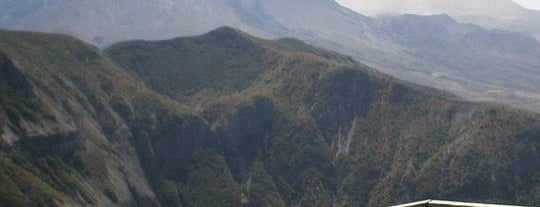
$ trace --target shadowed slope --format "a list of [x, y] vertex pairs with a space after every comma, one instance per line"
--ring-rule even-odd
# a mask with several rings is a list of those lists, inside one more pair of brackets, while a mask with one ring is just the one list
[[[210, 89], [211, 93], [206, 92], [173, 98], [196, 107], [211, 122], [226, 161], [235, 179], [249, 196], [253, 172], [262, 172], [249, 166], [255, 165], [262, 166], [273, 179], [280, 195], [270, 202], [278, 203], [281, 197], [288, 206], [301, 205], [327, 206], [334, 205], [357, 206], [379, 206], [409, 200], [431, 197], [478, 201], [502, 201], [529, 204], [538, 202], [537, 191], [538, 166], [532, 162], [540, 157], [536, 150], [540, 143], [536, 132], [540, 127], [539, 115], [506, 107], [487, 104], [462, 102], [438, 92], [398, 81], [376, 72], [348, 58], [288, 39], [272, 41], [258, 39], [228, 28], [223, 28], [200, 37], [176, 39], [165, 42], [127, 42], [116, 45], [106, 50], [114, 59], [143, 78], [151, 77], [164, 86], [191, 74], [184, 69], [155, 63], [151, 58], [141, 63], [131, 62], [131, 44], [153, 49], [141, 52], [175, 60], [183, 56], [159, 49], [158, 44], [173, 45], [181, 42], [211, 39], [223, 35], [241, 37], [232, 42], [226, 41], [228, 50], [234, 50], [235, 45], [247, 43], [260, 49], [259, 54], [246, 54], [226, 61], [250, 72], [250, 65], [258, 63], [262, 68], [254, 79], [244, 73], [233, 77], [242, 80], [250, 80], [247, 85], [232, 90]], [[190, 60], [193, 65], [228, 55], [224, 53], [212, 58], [200, 55]], [[260, 55], [270, 62], [245, 62], [246, 58]], [[217, 63], [210, 71], [229, 71], [226, 64]], [[165, 69], [178, 77], [162, 77], [156, 72]], [[178, 51], [195, 50], [196, 46], [184, 44]], [[268, 195], [275, 195], [273, 188], [269, 187]], [[175, 92], [182, 94], [182, 87]], [[139, 67], [143, 63], [148, 67]]]
[[34, 33], [0, 31], [0, 133], [0, 205], [51, 206], [80, 205], [111, 206], [258, 206], [378, 206], [431, 197], [457, 200], [486, 201], [535, 205], [539, 202], [539, 115], [504, 106], [463, 102], [434, 90], [395, 80], [341, 55], [308, 45], [294, 39], [262, 40], [229, 28], [222, 28], [202, 36], [155, 42], [126, 42], [112, 47], [104, 53], [71, 37]]

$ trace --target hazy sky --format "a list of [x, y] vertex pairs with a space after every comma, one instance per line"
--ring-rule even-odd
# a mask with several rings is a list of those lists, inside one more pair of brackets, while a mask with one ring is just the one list
[[512, 0], [520, 4], [525, 7], [532, 9], [540, 10], [540, 0]]

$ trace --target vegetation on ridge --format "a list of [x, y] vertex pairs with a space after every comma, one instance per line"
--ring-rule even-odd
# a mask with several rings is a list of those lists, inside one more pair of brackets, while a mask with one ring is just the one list
[[[381, 206], [429, 197], [477, 201], [507, 202], [533, 205], [540, 202], [539, 179], [540, 116], [505, 106], [460, 101], [438, 92], [395, 80], [340, 55], [290, 39], [263, 40], [229, 28], [222, 28], [203, 36], [152, 42], [125, 42], [113, 46], [104, 52], [67, 36], [0, 31], [0, 47], [2, 51], [0, 82], [10, 90], [25, 91], [9, 84], [4, 71], [10, 71], [28, 82], [28, 97], [40, 103], [38, 108], [20, 106], [37, 118], [3, 116], [5, 104], [1, 103], [0, 193], [0, 205], [37, 205], [45, 202], [53, 206], [71, 205], [166, 206]], [[1, 100], [21, 97], [2, 93]]]
[[[229, 28], [221, 28], [213, 32], [199, 37], [183, 38], [157, 42], [127, 42], [112, 46], [106, 51], [122, 65], [142, 77], [151, 77], [162, 85], [173, 85], [176, 80], [160, 76], [158, 71], [173, 71], [183, 78], [185, 70], [150, 59], [146, 63], [127, 61], [143, 52], [172, 60], [180, 58], [174, 51], [162, 48], [157, 45], [175, 45], [180, 42], [189, 47], [195, 46], [185, 42], [198, 42], [217, 37], [234, 37], [236, 44], [228, 40], [215, 44], [210, 49], [220, 50], [222, 42], [232, 45], [238, 44], [261, 48], [264, 61], [245, 62], [246, 55], [229, 61], [249, 71], [254, 63], [263, 67], [255, 79], [247, 73], [236, 76], [234, 80], [252, 80], [247, 87], [231, 89], [215, 88], [186, 95], [180, 88], [170, 97], [197, 109], [213, 123], [218, 143], [236, 180], [245, 189], [249, 188], [251, 167], [257, 157], [270, 175], [286, 205], [329, 206], [333, 205], [354, 206], [377, 206], [430, 197], [437, 197], [477, 201], [503, 201], [527, 204], [539, 202], [530, 192], [538, 192], [536, 180], [538, 167], [531, 161], [539, 157], [535, 150], [539, 144], [538, 136], [533, 133], [540, 125], [537, 115], [507, 107], [487, 104], [462, 102], [444, 93], [395, 80], [372, 70], [345, 57], [289, 39], [271, 41], [259, 39]], [[228, 46], [226, 52], [210, 59], [203, 55], [190, 56], [190, 66], [199, 63], [220, 65], [220, 59], [234, 51], [234, 46]], [[132, 44], [148, 49], [130, 56]], [[211, 72], [226, 70], [226, 67], [212, 67], [203, 69]], [[167, 91], [154, 90], [167, 94], [175, 87], [167, 87]], [[518, 174], [515, 168], [529, 169]], [[257, 202], [258, 198], [250, 198], [248, 193], [248, 201]], [[272, 188], [268, 187], [267, 195], [272, 195]], [[475, 190], [478, 186], [485, 186], [482, 191]], [[181, 52], [189, 48], [174, 48]], [[530, 154], [517, 153], [521, 149]], [[536, 183], [531, 186], [518, 183]]]

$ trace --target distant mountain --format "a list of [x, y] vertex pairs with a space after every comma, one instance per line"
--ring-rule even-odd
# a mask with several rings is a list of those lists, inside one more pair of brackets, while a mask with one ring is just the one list
[[269, 40], [259, 39], [230, 28], [221, 28], [205, 35], [154, 42], [133, 41], [116, 44], [104, 52], [68, 36], [20, 32], [0, 31], [0, 206], [309, 206], [380, 206], [433, 197], [462, 200], [485, 201], [534, 205], [540, 202], [539, 180], [540, 115], [504, 106], [463, 102], [443, 92], [390, 78], [347, 57], [291, 39]]
[[470, 25], [457, 23], [445, 15], [425, 16], [416, 16], [408, 15], [388, 18], [374, 19], [362, 15], [341, 6], [332, 0], [274, 0], [270, 1], [256, 0], [203, 0], [195, 2], [184, 0], [161, 0], [149, 1], [131, 0], [107, 1], [103, 0], [83, 1], [5, 0], [0, 3], [0, 27], [15, 29], [32, 30], [70, 34], [103, 47], [120, 40], [139, 39], [155, 40], [203, 33], [221, 25], [228, 25], [259, 36], [271, 38], [284, 37], [296, 37], [309, 43], [328, 48], [350, 55], [356, 59], [396, 77], [450, 91], [473, 100], [494, 101], [502, 102], [534, 110], [540, 111], [540, 75], [538, 69], [540, 65], [540, 43], [531, 38], [502, 31], [489, 30]]
[[44, 0], [26, 0], [22, 1], [12, 0], [0, 1], [0, 25], [5, 28], [72, 34], [94, 44], [103, 45], [109, 45], [120, 40], [133, 39], [158, 39], [203, 33], [225, 24], [238, 27], [242, 21], [228, 0], [222, 0], [200, 1], [196, 4], [188, 0], [174, 0], [140, 1], [122, 0], [114, 1], [102, 0], [88, 1], [78, 0], [74, 1]]
[[[348, 15], [355, 27], [349, 27], [351, 23], [342, 23], [343, 12], [339, 10], [333, 11], [328, 9], [339, 5], [331, 0], [305, 0], [293, 1], [277, 0], [272, 2], [257, 0], [203, 0], [195, 4], [190, 0], [129, 1], [128, 0], [110, 1], [105, 0], [87, 1], [80, 0], [67, 2], [63, 1], [31, 0], [6, 0], [1, 3], [0, 14], [0, 26], [11, 29], [34, 30], [49, 32], [55, 32], [75, 35], [89, 42], [102, 46], [106, 46], [122, 40], [141, 39], [162, 39], [188, 35], [205, 33], [220, 26], [226, 25], [245, 30], [264, 36], [278, 36], [296, 33], [317, 33], [317, 35], [332, 35], [331, 27], [340, 28], [335, 33], [341, 33], [345, 30], [351, 35], [365, 29], [364, 23], [357, 21], [368, 19], [357, 18], [361, 15]], [[304, 18], [297, 12], [300, 8], [304, 16], [313, 18]], [[308, 1], [310, 9], [303, 9]], [[324, 16], [320, 16], [319, 12], [329, 12]]]
[[361, 13], [372, 16], [382, 16], [408, 14], [430, 15], [437, 14], [447, 14], [460, 21], [480, 25], [489, 28], [496, 28], [526, 34], [534, 37], [540, 41], [540, 11], [527, 9], [510, 0], [477, 0], [473, 1], [463, 0], [380, 0], [376, 1], [364, 0], [336, 0], [341, 4]]

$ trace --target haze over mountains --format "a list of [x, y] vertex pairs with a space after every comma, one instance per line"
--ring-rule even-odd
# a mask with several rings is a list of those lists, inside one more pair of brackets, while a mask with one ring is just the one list
[[79, 1], [7, 0], [0, 3], [0, 27], [5, 28], [57, 32], [73, 35], [103, 47], [121, 40], [138, 39], [162, 39], [203, 33], [223, 25], [228, 25], [261, 37], [295, 37], [313, 44], [338, 51], [350, 55], [360, 61], [399, 78], [450, 91], [474, 100], [490, 100], [503, 102], [534, 110], [540, 110], [540, 77], [538, 69], [540, 65], [540, 43], [526, 36], [503, 31], [490, 30], [471, 25], [458, 23], [446, 15], [426, 16], [409, 15], [376, 19], [361, 15], [341, 6], [332, 0], [299, 0], [295, 1], [277, 0], [268, 1], [258, 0], [203, 0], [195, 2], [184, 0], [128, 1]]
[[342, 4], [358, 12], [371, 16], [382, 16], [408, 14], [433, 15], [434, 14], [447, 14], [460, 21], [480, 25], [489, 28], [496, 28], [526, 34], [534, 37], [540, 40], [540, 11], [527, 9], [510, 0], [477, 0], [473, 1], [463, 0], [380, 0], [376, 1], [362, 0], [337, 0]]

